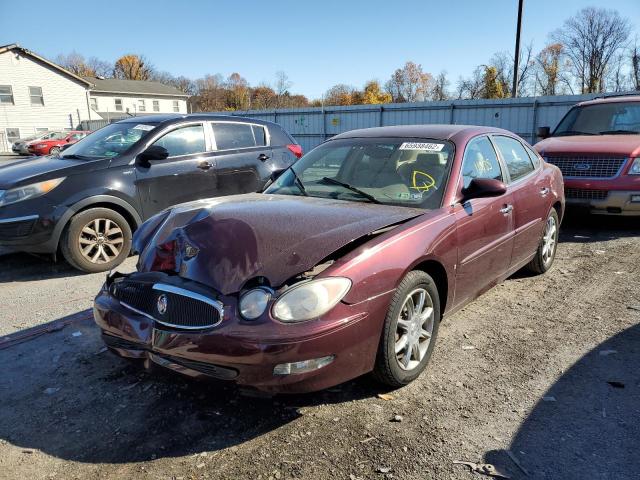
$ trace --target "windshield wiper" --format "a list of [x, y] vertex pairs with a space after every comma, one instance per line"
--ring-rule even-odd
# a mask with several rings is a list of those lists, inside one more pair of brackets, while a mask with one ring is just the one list
[[358, 188], [347, 183], [342, 182], [330, 177], [323, 177], [322, 179], [325, 183], [329, 183], [341, 186], [361, 195], [371, 201], [371, 202], [381, 204], [379, 200], [372, 195], [368, 193], [363, 191]]
[[640, 132], [632, 130], [618, 129], [614, 130], [602, 131], [598, 133], [602, 135], [609, 134], [639, 134]]
[[595, 133], [586, 132], [570, 130], [566, 130], [566, 131], [559, 132], [554, 134], [553, 136], [559, 136], [578, 135], [595, 135]]
[[296, 185], [297, 185], [301, 192], [304, 196], [309, 196], [309, 195], [305, 188], [303, 183], [292, 167], [291, 171], [294, 177]]

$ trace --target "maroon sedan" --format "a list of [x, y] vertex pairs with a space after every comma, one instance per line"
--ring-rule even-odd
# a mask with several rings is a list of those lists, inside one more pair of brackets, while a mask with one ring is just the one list
[[178, 205], [150, 218], [135, 234], [134, 247], [140, 255], [136, 274], [111, 274], [95, 301], [95, 318], [110, 349], [122, 356], [143, 359], [192, 376], [209, 376], [270, 392], [304, 392], [326, 388], [372, 371], [379, 380], [396, 387], [413, 381], [426, 367], [436, 340], [439, 322], [522, 267], [543, 274], [553, 264], [564, 201], [561, 171], [547, 163], [522, 139], [502, 129], [464, 126], [404, 126], [356, 130], [331, 138], [282, 173], [263, 193], [223, 197]]

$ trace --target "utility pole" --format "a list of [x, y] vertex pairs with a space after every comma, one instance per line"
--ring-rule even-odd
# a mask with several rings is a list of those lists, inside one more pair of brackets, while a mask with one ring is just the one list
[[521, 28], [522, 24], [522, 18], [523, 6], [524, 0], [518, 0], [518, 12], [517, 27], [515, 48], [513, 77], [512, 96], [514, 98], [518, 96], [518, 85], [519, 67], [520, 45]]

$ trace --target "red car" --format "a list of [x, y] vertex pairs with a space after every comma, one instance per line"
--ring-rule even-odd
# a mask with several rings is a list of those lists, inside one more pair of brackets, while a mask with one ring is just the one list
[[75, 143], [85, 137], [92, 132], [84, 131], [67, 131], [63, 132], [58, 132], [50, 138], [42, 140], [37, 140], [30, 143], [27, 148], [29, 153], [33, 155], [57, 155], [65, 145], [69, 145]]
[[371, 128], [343, 133], [318, 146], [277, 177], [264, 192], [202, 200], [169, 208], [146, 221], [135, 233], [134, 248], [139, 254], [137, 273], [110, 275], [95, 300], [94, 315], [107, 346], [122, 357], [138, 358], [190, 375], [223, 379], [268, 392], [307, 392], [332, 386], [372, 371], [384, 383], [399, 387], [415, 379], [425, 369], [434, 347], [440, 321], [523, 267], [542, 274], [553, 264], [564, 205], [562, 175], [557, 167], [547, 164], [524, 140], [502, 129], [454, 125]]
[[534, 145], [547, 162], [557, 165], [563, 173], [568, 204], [588, 207], [592, 213], [615, 215], [640, 215], [640, 96], [618, 96], [579, 103], [569, 111], [550, 136], [548, 126], [539, 130], [539, 135], [545, 139]]

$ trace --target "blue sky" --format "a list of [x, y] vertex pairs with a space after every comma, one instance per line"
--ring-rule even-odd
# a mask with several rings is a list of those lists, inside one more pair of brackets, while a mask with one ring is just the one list
[[[251, 83], [272, 82], [276, 71], [285, 70], [293, 83], [293, 91], [316, 99], [333, 84], [345, 83], [357, 86], [372, 78], [384, 81], [407, 60], [422, 64], [424, 70], [435, 74], [445, 69], [454, 85], [459, 75], [468, 75], [476, 65], [486, 62], [497, 50], [513, 51], [518, 0], [456, 0], [336, 1], [242, 0], [122, 1], [92, 2], [68, 0], [52, 5], [50, 1], [32, 0], [28, 2], [14, 2], [4, 8], [0, 17], [0, 44], [16, 42], [48, 58], [73, 51], [111, 61], [125, 53], [142, 53], [159, 69], [194, 78], [210, 73], [228, 74], [237, 71]], [[583, 6], [615, 8], [633, 23], [635, 35], [640, 36], [640, 0], [525, 0], [523, 43], [533, 41], [535, 47], [543, 46], [549, 34]]]

